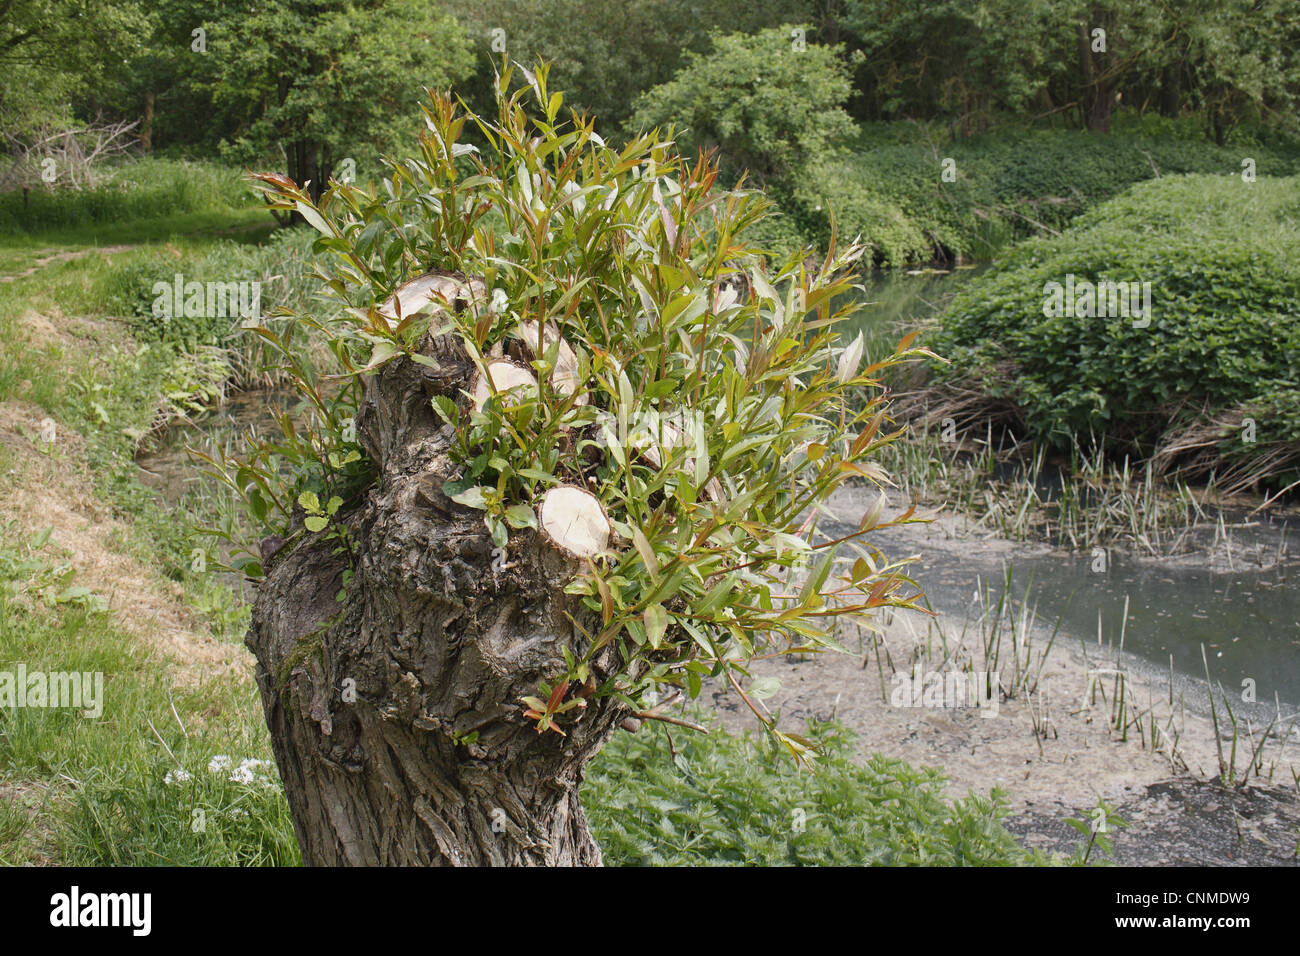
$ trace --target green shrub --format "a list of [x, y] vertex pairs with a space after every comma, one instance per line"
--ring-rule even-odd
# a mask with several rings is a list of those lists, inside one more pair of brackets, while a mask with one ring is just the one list
[[178, 257], [162, 249], [154, 256], [121, 266], [108, 281], [107, 307], [109, 312], [126, 318], [136, 339], [143, 341], [184, 341], [195, 338], [201, 344], [220, 345], [239, 335], [240, 316], [186, 316], [179, 313], [165, 320], [154, 313], [156, 282], [172, 287], [176, 274], [182, 274], [184, 282], [224, 282], [257, 281], [261, 284], [259, 317], [279, 306], [298, 301], [314, 286], [310, 278], [314, 259], [311, 248], [315, 233], [305, 228], [278, 231], [259, 246], [224, 239], [214, 242], [200, 255]]
[[[192, 350], [213, 345], [227, 350], [233, 379], [242, 387], [257, 381], [271, 383], [266, 370], [279, 363], [264, 354], [264, 341], [251, 330], [278, 309], [302, 306], [311, 299], [318, 284], [314, 277], [316, 258], [311, 248], [316, 234], [306, 227], [277, 231], [259, 246], [226, 239], [214, 242], [201, 253], [178, 257], [165, 250], [125, 262], [104, 280], [105, 311], [124, 318], [137, 342], [170, 344]], [[200, 314], [155, 315], [157, 294], [174, 288], [178, 273], [184, 283], [259, 283], [256, 314], [243, 315], [238, 308], [206, 309]], [[309, 359], [310, 344], [304, 342], [304, 360]]]
[[[835, 328], [857, 311], [852, 274], [863, 248], [849, 245], [812, 271], [793, 258], [768, 270], [747, 234], [771, 205], [760, 193], [717, 188], [717, 167], [702, 159], [689, 166], [659, 134], [646, 135], [618, 152], [599, 140], [579, 113], [559, 120], [562, 96], [547, 90], [544, 63], [512, 94], [509, 71], [498, 80], [498, 117], [464, 116], [447, 94], [431, 94], [418, 157], [395, 166], [383, 192], [337, 183], [317, 204], [284, 176], [261, 174], [275, 207], [300, 211], [322, 234], [315, 248], [330, 255], [320, 274], [345, 311], [336, 322], [309, 311], [258, 333], [278, 348], [315, 419], [238, 454], [209, 459], [213, 472], [244, 500], [261, 536], [311, 533], [348, 543], [346, 519], [377, 474], [349, 425], [360, 401], [361, 374], [392, 362], [432, 363], [419, 349], [431, 333], [482, 374], [495, 347], [511, 348], [540, 325], [554, 341], [529, 364], [536, 382], [479, 404], [436, 393], [431, 409], [451, 427], [449, 457], [460, 472], [442, 488], [455, 502], [478, 511], [497, 549], [534, 534], [537, 509], [552, 487], [579, 483], [597, 497], [617, 538], [565, 586], [601, 622], [585, 648], [538, 698], [523, 698], [541, 731], [557, 726], [563, 693], [592, 679], [591, 661], [609, 645], [618, 648], [619, 669], [592, 692], [634, 705], [656, 685], [671, 684], [697, 695], [704, 675], [720, 676], [762, 648], [808, 648], [828, 642], [836, 619], [884, 606], [911, 607], [911, 583], [897, 568], [864, 558], [832, 577], [835, 552], [821, 531], [808, 532], [801, 514], [851, 477], [881, 478], [870, 459], [898, 434], [885, 432], [879, 371], [920, 355], [904, 340], [896, 352], [864, 367], [861, 342], [843, 345]], [[401, 319], [378, 308], [396, 289], [432, 267], [478, 280], [450, 302], [436, 297]], [[336, 392], [303, 365], [293, 334], [307, 326], [329, 335]], [[484, 133], [486, 149], [458, 141], [470, 121]], [[754, 707], [755, 714], [799, 757], [805, 744], [780, 732]], [[260, 576], [252, 539], [241, 570]], [[849, 537], [855, 539], [880, 527], [877, 514]], [[561, 373], [561, 344], [572, 354], [572, 373]], [[807, 573], [797, 594], [787, 582]]]
[[639, 97], [630, 127], [641, 132], [651, 127], [678, 126], [677, 138], [686, 156], [701, 148], [718, 147], [723, 168], [734, 178], [746, 170], [761, 181], [788, 175], [804, 158], [833, 148], [853, 133], [853, 123], [842, 107], [853, 90], [842, 48], [805, 43], [802, 49], [793, 49], [798, 29], [788, 24], [751, 35], [714, 33], [709, 54], [688, 54], [686, 63], [670, 82], [655, 87]]
[[914, 769], [904, 762], [876, 755], [860, 766], [851, 759], [853, 737], [845, 728], [814, 724], [808, 732], [822, 750], [816, 773], [801, 772], [752, 739], [714, 729], [709, 735], [673, 730], [649, 723], [636, 734], [619, 733], [590, 766], [582, 799], [607, 865], [1024, 865], [1051, 861], [1022, 849], [999, 822], [1007, 812], [1006, 796], [995, 788], [988, 798], [973, 795], [950, 802], [944, 792], [944, 779], [937, 769]]
[[[1243, 182], [1239, 175], [1167, 177], [1143, 184], [1087, 213], [1063, 237], [1024, 242], [979, 281], [955, 297], [929, 344], [953, 363], [937, 372], [941, 379], [973, 381], [993, 399], [1008, 400], [1020, 408], [1032, 435], [1064, 448], [1090, 433], [1149, 452], [1170, 430], [1233, 408], [1251, 408], [1258, 422], [1259, 443], [1251, 447], [1236, 433], [1222, 435], [1221, 452], [1231, 456], [1261, 454], [1274, 443], [1300, 441], [1300, 411], [1295, 385], [1300, 376], [1300, 242], [1300, 177]], [[1152, 316], [1148, 327], [1135, 327], [1133, 317], [1045, 316], [1045, 285], [1073, 274], [1077, 280], [1151, 282]]]

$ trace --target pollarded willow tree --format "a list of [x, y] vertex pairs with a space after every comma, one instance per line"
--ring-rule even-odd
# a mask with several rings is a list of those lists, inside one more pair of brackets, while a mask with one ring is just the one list
[[[313, 412], [240, 460], [214, 458], [212, 465], [242, 496], [267, 537], [237, 565], [260, 582], [249, 635], [265, 711], [305, 861], [315, 864], [599, 864], [577, 795], [584, 765], [619, 726], [652, 715], [658, 693], [698, 694], [704, 680], [727, 681], [796, 760], [811, 756], [809, 742], [779, 729], [748, 688], [747, 664], [761, 654], [834, 648], [836, 624], [886, 605], [913, 606], [904, 570], [859, 539], [882, 522], [883, 499], [854, 532], [834, 540], [817, 533], [818, 504], [848, 479], [886, 480], [871, 456], [891, 436], [878, 372], [917, 353], [906, 339], [893, 354], [864, 367], [861, 339], [842, 345], [838, 326], [856, 307], [850, 270], [864, 250], [853, 244], [811, 269], [795, 258], [770, 274], [742, 235], [770, 205], [760, 193], [715, 188], [716, 168], [705, 157], [687, 165], [658, 130], [614, 150], [578, 115], [559, 121], [562, 100], [540, 67], [512, 94], [509, 69], [498, 78], [498, 116], [471, 116], [447, 94], [430, 93], [418, 156], [394, 165], [378, 189], [333, 183], [316, 205], [303, 187], [273, 174], [260, 177], [276, 206], [297, 210], [320, 231], [322, 292], [346, 304], [341, 321], [316, 312], [283, 316], [257, 331], [279, 351]], [[307, 330], [327, 340], [334, 369], [308, 363]]]

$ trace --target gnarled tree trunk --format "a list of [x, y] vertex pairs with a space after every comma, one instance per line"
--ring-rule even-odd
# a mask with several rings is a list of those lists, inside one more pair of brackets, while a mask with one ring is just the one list
[[[564, 673], [563, 647], [579, 656], [586, 642], [574, 619], [591, 635], [599, 632], [599, 619], [562, 589], [580, 565], [534, 531], [515, 531], [505, 555], [495, 555], [482, 513], [451, 502], [440, 489], [460, 471], [448, 457], [450, 431], [431, 412], [430, 396], [468, 390], [472, 369], [451, 339], [427, 340], [422, 350], [441, 364], [436, 370], [399, 357], [369, 378], [357, 436], [381, 472], [377, 482], [343, 520], [353, 541], [353, 578], [344, 586], [349, 556], [323, 531], [269, 558], [246, 642], [258, 659], [257, 680], [305, 863], [317, 865], [599, 864], [602, 860], [577, 797], [583, 769], [627, 712], [610, 697], [588, 699], [587, 706], [559, 719], [566, 736], [544, 732], [522, 713], [519, 697], [538, 694], [537, 683]], [[596, 659], [586, 695], [610, 675], [617, 663], [612, 644]]]

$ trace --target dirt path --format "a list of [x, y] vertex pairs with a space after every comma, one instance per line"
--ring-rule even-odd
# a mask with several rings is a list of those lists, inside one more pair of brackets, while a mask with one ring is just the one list
[[[243, 647], [216, 639], [195, 617], [180, 585], [132, 555], [125, 543], [129, 534], [125, 522], [97, 497], [80, 436], [35, 404], [11, 400], [0, 402], [0, 442], [8, 468], [0, 478], [0, 526], [9, 525], [6, 538], [10, 543], [31, 541], [45, 529], [53, 529], [46, 553], [55, 554], [75, 569], [75, 581], [105, 600], [116, 628], [164, 657], [178, 685], [191, 687], [209, 678], [247, 670], [252, 658]], [[8, 343], [7, 347], [40, 349], [55, 341], [60, 345], [71, 374], [121, 332], [106, 323], [55, 314], [45, 316], [28, 310], [12, 326], [23, 341]], [[39, 258], [37, 267], [94, 253], [111, 254], [131, 247], [115, 246], [76, 252], [59, 252]], [[43, 441], [46, 429], [53, 429], [54, 443]]]
[[10, 540], [30, 541], [47, 528], [53, 529], [48, 548], [75, 569], [75, 585], [87, 587], [108, 602], [108, 612], [117, 628], [168, 659], [177, 685], [194, 686], [209, 678], [236, 673], [250, 666], [251, 658], [242, 646], [220, 641], [197, 622], [180, 585], [141, 563], [123, 545], [127, 530], [121, 519], [95, 497], [92, 479], [82, 459], [80, 436], [56, 424], [56, 443], [47, 447], [41, 440], [42, 425], [48, 418], [41, 408], [26, 403], [0, 402], [0, 440], [11, 466], [3, 478], [4, 495], [0, 497], [0, 524], [11, 524]]
[[0, 276], [0, 282], [9, 283], [31, 275], [54, 263], [79, 259], [91, 254], [113, 254], [127, 251], [136, 247], [132, 245], [114, 245], [96, 248], [71, 251], [67, 250], [42, 250], [38, 252], [34, 265], [20, 273]]

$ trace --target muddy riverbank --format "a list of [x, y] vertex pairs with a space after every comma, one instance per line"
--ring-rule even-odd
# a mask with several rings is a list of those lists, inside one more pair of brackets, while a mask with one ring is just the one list
[[[1165, 629], [1170, 621], [1199, 612], [1194, 597], [1213, 606], [1222, 596], [1212, 589], [1189, 595], [1165, 617], [1138, 615], [1135, 609], [1164, 600], [1144, 594], [1141, 575], [1131, 593], [1124, 651], [1102, 608], [1103, 636], [1097, 643], [1097, 595], [1076, 586], [1082, 619], [1092, 618], [1093, 630], [1080, 633], [1071, 618], [1025, 612], [1020, 578], [1013, 576], [1012, 602], [996, 628], [990, 623], [1001, 598], [1006, 562], [1021, 562], [1042, 569], [1059, 563], [1062, 575], [1094, 573], [1074, 555], [969, 534], [960, 518], [940, 514], [932, 522], [891, 528], [873, 537], [891, 558], [920, 555], [913, 574], [927, 589], [935, 618], [903, 611], [886, 618], [880, 635], [841, 635], [848, 652], [757, 662], [753, 675], [779, 678], [782, 686], [765, 704], [792, 728], [809, 718], [839, 720], [857, 733], [861, 753], [881, 752], [920, 765], [942, 767], [954, 796], [1006, 790], [1014, 814], [1009, 826], [1031, 846], [1068, 852], [1079, 837], [1063, 820], [1084, 816], [1102, 799], [1131, 824], [1114, 834], [1117, 861], [1145, 865], [1293, 865], [1300, 832], [1300, 721], [1284, 699], [1267, 690], [1294, 674], [1278, 667], [1260, 672], [1254, 705], [1230, 698], [1237, 722], [1235, 755], [1231, 725], [1218, 704], [1218, 739], [1204, 679], [1134, 653], [1146, 628]], [[729, 729], [743, 729], [753, 720], [735, 694], [718, 687], [708, 697]], [[974, 677], [995, 672], [999, 691], [965, 696], [951, 693], [952, 674]], [[833, 498], [830, 510], [845, 523], [855, 522], [868, 502], [861, 492], [849, 490]], [[1228, 689], [1236, 672], [1211, 650], [1211, 675]], [[1183, 558], [1180, 569], [1157, 574], [1214, 574], [1209, 568]], [[1293, 647], [1294, 628], [1262, 636]], [[1221, 785], [1221, 751], [1228, 771], [1243, 787]], [[1117, 595], [1129, 579], [1120, 573], [1107, 595]], [[1260, 639], [1247, 624], [1237, 643]], [[1164, 632], [1164, 647], [1182, 641], [1183, 635]], [[1294, 668], [1300, 652], [1278, 657]]]

